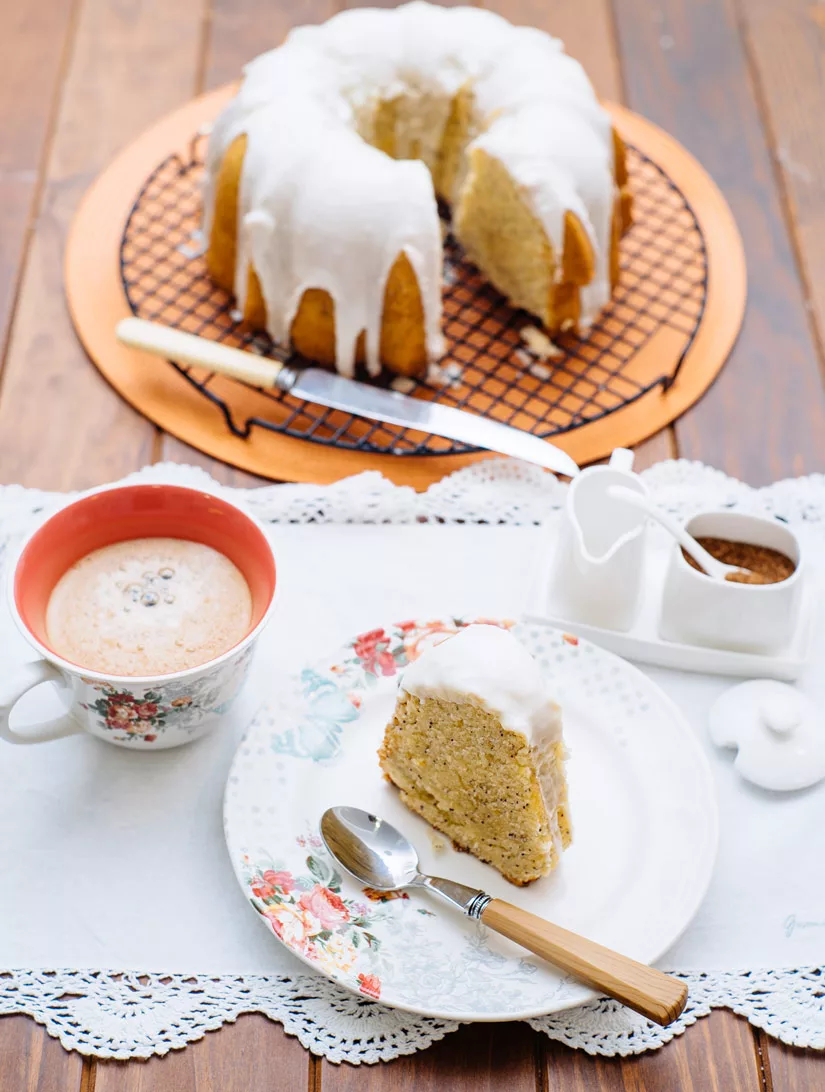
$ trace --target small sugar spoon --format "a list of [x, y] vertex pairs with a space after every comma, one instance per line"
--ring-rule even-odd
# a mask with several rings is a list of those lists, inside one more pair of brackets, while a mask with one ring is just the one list
[[321, 818], [320, 832], [327, 849], [335, 860], [360, 883], [380, 891], [394, 891], [406, 887], [426, 888], [469, 916], [535, 953], [598, 991], [611, 997], [663, 1026], [677, 1019], [685, 1007], [688, 991], [683, 982], [549, 922], [514, 905], [454, 881], [421, 874], [416, 849], [398, 830], [382, 819], [356, 807], [339, 806], [328, 809]]
[[625, 486], [615, 485], [608, 488], [608, 495], [615, 499], [625, 502], [639, 509], [661, 525], [675, 538], [678, 543], [697, 563], [705, 574], [715, 580], [724, 581], [732, 574], [751, 574], [751, 570], [740, 566], [733, 566], [721, 562], [708, 551], [674, 519], [658, 507], [654, 501], [640, 493]]

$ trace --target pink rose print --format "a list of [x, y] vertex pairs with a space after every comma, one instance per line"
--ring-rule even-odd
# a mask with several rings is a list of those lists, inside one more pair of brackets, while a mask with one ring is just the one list
[[131, 721], [138, 719], [138, 714], [132, 706], [111, 701], [108, 706], [108, 713], [106, 719], [107, 724], [111, 727], [127, 728]]
[[[244, 852], [245, 878], [253, 904], [281, 941], [304, 958], [314, 961], [336, 977], [343, 977], [366, 996], [375, 999], [380, 998], [381, 982], [377, 975], [368, 973], [382, 942], [373, 930], [375, 924], [386, 919], [387, 907], [341, 898], [340, 877], [321, 859], [312, 855], [306, 859], [310, 875], [298, 875], [274, 862], [255, 867]], [[314, 834], [298, 837], [299, 842], [311, 843], [318, 840]], [[319, 882], [318, 876], [328, 877], [327, 883]]]
[[326, 930], [334, 930], [338, 925], [349, 921], [349, 912], [343, 900], [336, 894], [327, 888], [317, 884], [310, 891], [303, 894], [298, 901], [298, 907], [313, 916], [321, 923], [321, 927]]
[[283, 903], [272, 906], [267, 906], [264, 912], [276, 934], [289, 946], [304, 952], [308, 946], [310, 937], [321, 931], [322, 926], [311, 914], [301, 910], [299, 906]]
[[158, 739], [168, 724], [170, 715], [196, 704], [192, 696], [181, 696], [167, 704], [161, 691], [147, 690], [139, 696], [123, 691], [116, 691], [105, 684], [101, 685], [94, 684], [94, 688], [102, 695], [93, 702], [82, 707], [95, 710], [99, 717], [98, 726], [120, 734], [119, 741], [126, 740], [153, 743]]
[[254, 896], [263, 899], [272, 898], [275, 894], [275, 887], [264, 879], [260, 877], [254, 877], [250, 882], [250, 888]]
[[380, 998], [381, 987], [380, 978], [376, 975], [372, 974], [360, 973], [358, 976], [358, 980], [360, 992], [377, 1000]]
[[375, 675], [392, 676], [396, 674], [396, 663], [389, 649], [389, 637], [382, 628], [367, 632], [356, 638], [353, 647], [356, 656], [362, 663], [365, 670]]
[[295, 889], [295, 882], [291, 873], [287, 871], [277, 871], [269, 869], [264, 871], [262, 879], [265, 883], [273, 888], [280, 888], [286, 895]]

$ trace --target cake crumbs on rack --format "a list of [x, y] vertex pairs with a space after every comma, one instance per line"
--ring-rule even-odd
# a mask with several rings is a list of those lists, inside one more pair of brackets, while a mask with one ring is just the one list
[[[533, 353], [541, 359], [559, 359], [565, 354], [546, 334], [534, 325], [525, 325], [519, 332], [522, 339]], [[564, 322], [561, 329], [565, 329]]]
[[415, 388], [416, 384], [414, 380], [407, 376], [397, 376], [391, 381], [390, 385], [391, 389], [399, 393], [408, 394], [412, 392]]
[[552, 374], [551, 370], [547, 365], [540, 362], [532, 362], [529, 367], [528, 370], [531, 376], [543, 381], [549, 380]]
[[177, 251], [187, 259], [192, 260], [203, 255], [207, 248], [207, 242], [204, 234], [200, 229], [196, 229], [191, 232], [188, 242], [178, 244]]
[[431, 365], [428, 371], [427, 379], [431, 384], [442, 387], [454, 387], [460, 385], [463, 369], [461, 364], [455, 361], [448, 361], [442, 365]]

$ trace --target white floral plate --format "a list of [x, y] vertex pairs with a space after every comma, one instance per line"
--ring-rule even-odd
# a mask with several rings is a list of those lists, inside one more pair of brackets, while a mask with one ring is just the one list
[[386, 818], [413, 839], [425, 870], [483, 889], [648, 963], [660, 958], [691, 921], [708, 887], [717, 845], [717, 809], [710, 767], [691, 729], [672, 702], [643, 673], [607, 651], [546, 626], [508, 623], [557, 687], [564, 713], [574, 841], [555, 873], [523, 889], [510, 885], [492, 868], [455, 849], [403, 806], [379, 769], [376, 752], [394, 705], [398, 671], [425, 647], [465, 623], [454, 620], [398, 623], [362, 635], [317, 667], [303, 669], [287, 699], [281, 695], [258, 714], [237, 752], [227, 784], [224, 815], [226, 840], [237, 877], [263, 924], [301, 959], [345, 987], [381, 1002], [428, 1016], [470, 1021], [523, 1019], [575, 1006], [595, 995], [534, 956], [423, 893], [389, 897], [365, 889], [333, 865], [318, 836], [319, 818], [328, 806], [354, 803]]

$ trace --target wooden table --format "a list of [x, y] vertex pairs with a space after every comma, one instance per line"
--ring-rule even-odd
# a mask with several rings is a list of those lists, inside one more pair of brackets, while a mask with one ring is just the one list
[[[645, 464], [677, 454], [708, 462], [754, 484], [825, 468], [825, 394], [822, 375], [825, 310], [825, 1], [784, 0], [484, 0], [514, 21], [539, 25], [562, 37], [585, 66], [601, 95], [625, 102], [672, 133], [698, 157], [723, 188], [743, 234], [749, 269], [750, 304], [741, 337], [723, 374], [701, 404], [640, 450]], [[119, 149], [158, 117], [198, 93], [235, 77], [242, 62], [278, 41], [294, 23], [322, 21], [347, 3], [338, 0], [1, 0], [0, 16], [0, 481], [54, 489], [85, 487], [118, 477], [146, 463], [166, 459], [203, 464], [225, 483], [250, 484], [250, 477], [214, 463], [160, 432], [121, 402], [86, 359], [73, 334], [62, 295], [62, 252], [71, 217], [86, 187]], [[424, 1053], [378, 1067], [334, 1066], [311, 1056], [266, 1018], [252, 1014], [167, 1058], [133, 1063], [95, 1062], [66, 1052], [28, 1017], [0, 1019], [0, 1088], [5, 1092], [182, 1092], [189, 1089], [241, 1092], [433, 1089], [586, 1090], [799, 1090], [825, 1087], [825, 1057], [784, 1047], [728, 1012], [719, 1011], [658, 1052], [626, 1060], [597, 1060], [553, 1043], [521, 1024], [466, 1027]]]

